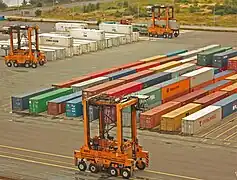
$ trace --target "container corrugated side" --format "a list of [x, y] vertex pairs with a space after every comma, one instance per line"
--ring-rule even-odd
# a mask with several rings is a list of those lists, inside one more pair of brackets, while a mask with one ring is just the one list
[[55, 90], [55, 88], [53, 87], [49, 87], [51, 88], [48, 88], [37, 90], [36, 91], [24, 94], [11, 96], [11, 99], [12, 111], [22, 111], [28, 109], [29, 109], [29, 99], [35, 96], [37, 96], [41, 94], [42, 94]]
[[185, 52], [186, 53], [178, 54], [178, 56], [179, 56], [183, 59], [189, 58], [194, 56], [198, 56], [196, 55], [202, 51], [203, 50], [198, 49], [200, 50], [193, 50]]
[[74, 92], [81, 91], [85, 89], [86, 88], [88, 88], [96, 85], [101, 84], [110, 80], [109, 79], [108, 77], [96, 77], [98, 78], [94, 78], [77, 84], [74, 84], [71, 86]]
[[130, 94], [134, 92], [136, 92], [142, 89], [143, 87], [142, 83], [136, 82], [131, 82], [129, 83], [128, 83], [106, 91], [104, 93], [110, 96], [117, 97], [122, 97], [126, 95]]
[[150, 75], [154, 74], [154, 72], [149, 70], [143, 70], [145, 71], [141, 71], [130, 75], [119, 78], [120, 79], [125, 81], [126, 83], [134, 81], [140, 79], [144, 77], [146, 77]]
[[221, 101], [219, 100], [223, 99], [228, 96], [227, 92], [222, 91], [218, 91], [213, 93], [203, 97], [194, 101], [194, 103], [202, 105], [202, 107], [206, 107], [215, 103], [218, 101]]
[[180, 61], [181, 59], [181, 57], [179, 56], [173, 56], [169, 57], [163, 58], [157, 61], [161, 62], [159, 63], [162, 64], [163, 64], [174, 61]]
[[225, 70], [227, 71], [223, 71], [214, 75], [214, 82], [215, 82], [226, 79], [226, 78], [235, 74], [235, 71], [231, 70]]
[[222, 80], [220, 81], [219, 81], [213, 84], [207, 86], [202, 89], [209, 91], [207, 92], [210, 94], [220, 90], [221, 89], [228, 86], [232, 84], [232, 81], [228, 80]]
[[80, 83], [81, 82], [86, 81], [92, 78], [89, 76], [82, 76], [78, 78], [74, 78], [70, 80], [65, 82], [52, 84], [53, 87], [60, 88], [68, 88], [72, 86], [74, 84]]
[[164, 103], [178, 97], [186, 94], [190, 92], [190, 82], [188, 78], [184, 77], [180, 77], [166, 81], [163, 83], [161, 83], [161, 91], [162, 103]]
[[131, 63], [130, 63], [119, 66], [120, 70], [126, 69], [129, 68], [143, 64], [144, 64], [144, 62], [136, 61]]
[[198, 50], [205, 51], [213, 49], [220, 47], [222, 46], [218, 44], [211, 44], [213, 45], [209, 45], [198, 49]]
[[162, 72], [166, 70], [177, 66], [181, 64], [180, 62], [176, 61], [172, 61], [167, 63], [148, 69], [155, 72]]
[[34, 97], [29, 99], [29, 112], [33, 114], [37, 114], [43, 112], [47, 110], [47, 105], [48, 101], [52, 100], [53, 99], [57, 98], [61, 96], [67, 95], [72, 93], [72, 89], [70, 88], [63, 88], [50, 92], [37, 96]]
[[208, 91], [202, 89], [198, 90], [197, 90], [182, 96], [171, 101], [178, 102], [180, 102], [182, 106], [188, 104], [188, 103], [192, 103], [194, 101], [207, 95], [208, 93]]
[[178, 102], [169, 102], [165, 103], [152, 109], [147, 111], [140, 114], [140, 128], [144, 128], [149, 129], [153, 128], [159, 125], [160, 125], [161, 117], [163, 115], [180, 107], [182, 105]]
[[151, 75], [144, 78], [142, 78], [135, 81], [141, 83], [142, 83], [144, 89], [145, 88], [146, 88], [160, 83], [171, 79], [171, 73], [163, 72], [159, 72], [161, 73]]
[[196, 65], [191, 63], [187, 63], [183, 64], [179, 66], [166, 70], [163, 72], [168, 72], [172, 74], [172, 78], [176, 78], [182, 75], [192, 71], [196, 69]]
[[66, 105], [66, 116], [69, 117], [78, 117], [83, 115], [83, 109], [82, 102], [82, 98], [80, 97], [81, 98], [77, 98], [67, 102]]
[[225, 78], [226, 80], [230, 80], [234, 82], [233, 83], [237, 82], [237, 74], [235, 74], [231, 76]]
[[161, 126], [161, 130], [164, 131], [174, 132], [175, 131], [180, 131], [181, 129], [181, 124], [182, 118], [183, 118], [195, 112], [196, 112], [201, 109], [201, 105], [192, 103], [190, 103], [188, 104], [170, 112], [166, 114], [162, 115]]
[[155, 62], [150, 62], [136, 66], [130, 68], [133, 69], [135, 69], [137, 72], [147, 70], [150, 68], [160, 65], [160, 62], [158, 61], [153, 61]]
[[197, 60], [197, 56], [192, 56], [194, 57], [191, 57], [179, 60], [182, 64], [187, 63], [195, 63], [193, 62]]
[[125, 81], [124, 80], [116, 79], [118, 80], [114, 80], [106, 82], [105, 83], [90, 87], [91, 88], [87, 88], [83, 90], [83, 99], [86, 99], [90, 97], [100, 93], [107, 90], [117, 87], [123, 84], [125, 84]]
[[233, 58], [228, 59], [228, 64], [227, 69], [229, 70], [233, 70], [237, 71], [237, 57], [233, 57]]
[[181, 49], [183, 50], [179, 50], [172, 52], [170, 52], [165, 55], [168, 57], [175, 56], [180, 54], [185, 53], [189, 50], [185, 49]]
[[222, 89], [220, 90], [223, 91], [224, 91], [228, 93], [228, 95], [231, 95], [237, 93], [237, 83], [235, 83]]
[[214, 67], [223, 68], [228, 66], [228, 59], [233, 57], [237, 56], [237, 50], [232, 49], [227, 51], [226, 51], [222, 53], [216, 54], [214, 56], [212, 62], [212, 66]]
[[193, 135], [221, 121], [222, 116], [222, 112], [220, 107], [214, 106], [209, 106], [197, 112], [193, 113], [193, 114], [182, 119], [182, 133], [185, 134], [189, 135]]
[[224, 118], [228, 116], [237, 111], [237, 94], [234, 94], [221, 100], [213, 104], [215, 106], [220, 106], [222, 109], [222, 118]]
[[190, 87], [193, 88], [207, 82], [213, 81], [214, 76], [214, 72], [213, 68], [205, 67], [182, 75], [181, 76], [190, 78]]

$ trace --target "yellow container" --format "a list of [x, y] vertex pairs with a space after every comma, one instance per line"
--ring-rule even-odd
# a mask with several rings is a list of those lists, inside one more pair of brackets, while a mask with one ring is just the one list
[[237, 82], [237, 74], [233, 74], [235, 75], [230, 76], [224, 79], [229, 80], [230, 80], [234, 82]]
[[196, 112], [202, 108], [202, 106], [200, 104], [190, 103], [186, 105], [179, 108], [164, 115], [162, 115], [161, 126], [161, 130], [166, 131], [171, 131], [169, 132], [176, 131], [180, 130], [181, 126], [182, 118], [183, 118], [187, 116]]
[[181, 64], [181, 62], [177, 61], [172, 61], [167, 63], [148, 69], [155, 72], [162, 72], [166, 70], [170, 69], [177, 66]]
[[148, 62], [156, 61], [157, 60], [162, 59], [168, 56], [164, 55], [158, 55], [156, 56], [155, 56], [147, 58], [140, 60], [139, 61], [147, 63]]

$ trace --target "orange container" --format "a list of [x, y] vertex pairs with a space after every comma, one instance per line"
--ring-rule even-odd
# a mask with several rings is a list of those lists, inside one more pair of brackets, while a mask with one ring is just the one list
[[174, 80], [170, 80], [168, 81], [173, 81], [175, 82], [167, 85], [168, 86], [163, 86], [161, 89], [162, 104], [163, 103], [164, 103], [171, 100], [188, 93], [190, 92], [190, 82], [189, 78], [184, 77], [180, 77]]
[[220, 90], [223, 91], [224, 91], [228, 93], [228, 95], [231, 95], [237, 93], [237, 83], [235, 83], [222, 89]]

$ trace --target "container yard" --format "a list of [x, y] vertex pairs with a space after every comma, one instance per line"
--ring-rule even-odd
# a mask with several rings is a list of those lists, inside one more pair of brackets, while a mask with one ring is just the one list
[[[41, 178], [43, 171], [48, 173], [43, 175], [49, 179], [60, 177], [95, 179], [101, 178], [118, 179], [113, 173], [118, 171], [110, 168], [107, 174], [94, 173], [97, 167], [92, 164], [88, 168], [89, 172], [83, 172], [84, 163], [76, 168], [72, 160], [86, 155], [81, 154], [80, 148], [86, 148], [86, 138], [98, 133], [98, 127], [102, 127], [101, 123], [105, 123], [106, 131], [114, 126], [117, 130], [105, 135], [108, 139], [117, 138], [116, 133], [123, 132], [123, 138], [130, 139], [125, 143], [129, 146], [131, 134], [135, 138], [137, 130], [139, 139], [137, 148], [143, 153], [142, 162], [136, 161], [136, 171], [131, 179], [156, 179], [160, 178], [187, 179], [216, 179], [220, 178], [230, 180], [236, 178], [232, 172], [237, 144], [236, 97], [237, 87], [235, 63], [236, 59], [234, 38], [227, 32], [225, 38], [217, 40], [221, 35], [214, 35], [210, 32], [189, 32], [171, 40], [151, 41], [140, 40], [136, 43], [130, 42], [138, 37], [132, 37], [129, 28], [118, 27], [121, 32], [112, 32], [106, 27], [102, 27], [97, 30], [92, 30], [85, 24], [55, 23], [53, 33], [52, 28], [39, 34], [40, 42], [39, 46], [52, 61], [37, 69], [15, 68], [7, 68], [3, 62], [0, 66], [0, 81], [3, 85], [0, 90], [1, 94], [0, 103], [1, 129], [0, 158], [1, 164], [6, 164], [0, 172], [0, 178], [9, 175], [16, 179], [21, 176], [31, 179]], [[121, 172], [124, 177], [129, 174], [130, 170], [123, 168]], [[198, 34], [203, 35], [202, 39], [193, 40]], [[90, 130], [91, 135], [85, 135], [86, 130]], [[209, 167], [219, 168], [218, 172]], [[118, 109], [109, 107], [115, 104]], [[114, 124], [120, 119], [121, 124]], [[226, 162], [224, 166], [222, 162], [225, 158]], [[55, 38], [60, 40], [55, 43]], [[110, 143], [110, 140], [102, 143]], [[91, 123], [89, 127], [86, 122]], [[172, 161], [174, 164], [166, 163]]]

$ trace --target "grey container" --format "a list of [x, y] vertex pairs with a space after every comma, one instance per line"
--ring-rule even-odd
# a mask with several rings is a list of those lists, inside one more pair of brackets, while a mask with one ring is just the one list
[[37, 90], [36, 91], [25, 94], [18, 95], [14, 96], [11, 97], [12, 109], [12, 111], [22, 111], [28, 109], [29, 109], [29, 99], [35, 96], [36, 96], [52, 91], [56, 89], [53, 87], [49, 87], [51, 88], [48, 88]]
[[228, 116], [237, 111], [237, 94], [234, 94], [217, 102], [211, 105], [216, 106], [218, 106], [222, 108], [222, 118], [224, 118]]
[[196, 69], [196, 64], [190, 63], [187, 63], [183, 64], [179, 66], [169, 69], [163, 72], [166, 72], [171, 73], [172, 78], [176, 78], [184, 74], [192, 71]]
[[[131, 112], [122, 112], [122, 126], [125, 127], [130, 127], [131, 125]], [[139, 123], [140, 121], [140, 113], [142, 112], [138, 111], [137, 110], [136, 115], [137, 115], [136, 118], [137, 121], [135, 122]]]
[[217, 54], [214, 55], [212, 62], [212, 66], [215, 67], [219, 68], [226, 67], [227, 67], [228, 63], [228, 59], [233, 57], [237, 56], [237, 50], [228, 50], [228, 51]]
[[97, 107], [93, 106], [90, 105], [88, 109], [89, 109], [88, 113], [89, 117], [89, 121], [93, 121], [98, 119], [99, 117], [99, 109]]

